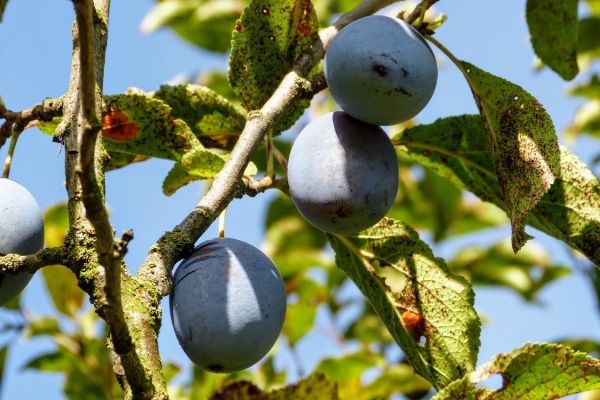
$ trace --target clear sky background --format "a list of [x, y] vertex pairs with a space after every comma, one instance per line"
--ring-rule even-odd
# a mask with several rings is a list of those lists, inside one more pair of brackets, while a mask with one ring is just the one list
[[[457, 1], [442, 0], [435, 6], [450, 18], [435, 36], [461, 60], [469, 61], [482, 69], [520, 85], [537, 98], [552, 117], [559, 135], [570, 122], [580, 102], [564, 95], [569, 85], [549, 70], [533, 72], [533, 53], [528, 41], [524, 0], [488, 1], [469, 0]], [[63, 0], [10, 0], [0, 27], [0, 92], [9, 110], [18, 111], [40, 102], [46, 97], [58, 97], [67, 91], [71, 58], [71, 31], [74, 15], [71, 2]], [[526, 304], [509, 290], [477, 288], [476, 309], [491, 320], [482, 330], [479, 366], [499, 352], [507, 352], [528, 342], [552, 341], [567, 337], [587, 337], [600, 340], [600, 315], [591, 285], [580, 271], [574, 270], [571, 276], [551, 284], [538, 295], [544, 306]], [[106, 94], [123, 93], [130, 85], [149, 91], [183, 73], [192, 76], [199, 70], [226, 69], [227, 56], [202, 51], [184, 42], [168, 29], [149, 35], [142, 34], [139, 25], [155, 2], [148, 0], [112, 1], [104, 90]], [[133, 274], [145, 257], [147, 249], [158, 237], [181, 221], [194, 206], [203, 190], [202, 184], [191, 184], [168, 198], [161, 193], [161, 182], [172, 166], [171, 161], [152, 160], [107, 174], [107, 198], [115, 231], [133, 228], [135, 236], [125, 260]], [[21, 135], [10, 177], [23, 184], [36, 198], [43, 209], [67, 199], [63, 185], [63, 154], [57, 155], [59, 147], [35, 128]], [[36, 339], [28, 342], [21, 341], [10, 351], [0, 398], [4, 400], [45, 398], [49, 400], [62, 399], [62, 375], [22, 371], [22, 366], [41, 352], [48, 352], [54, 347], [50, 340]], [[441, 117], [478, 112], [466, 82], [450, 62], [436, 51], [440, 58], [440, 75], [435, 95], [427, 107], [417, 118], [420, 123], [429, 123]], [[252, 199], [234, 200], [229, 209], [227, 221], [227, 234], [260, 247], [264, 232], [264, 214], [273, 194], [265, 194]], [[321, 316], [318, 320], [318, 329], [299, 343], [298, 348], [306, 370], [310, 371], [323, 356], [339, 354], [341, 350], [323, 332], [328, 319]], [[451, 257], [461, 246], [478, 244], [487, 245], [510, 236], [509, 226], [504, 226], [479, 235], [460, 237], [434, 247], [436, 256]], [[164, 361], [188, 363], [175, 338], [168, 313], [168, 303], [163, 301], [164, 319], [159, 343]], [[37, 315], [51, 314], [53, 310], [40, 275], [36, 273], [23, 298], [24, 306]], [[533, 242], [549, 250], [555, 264], [573, 265], [567, 246], [529, 227], [527, 231], [537, 237]], [[568, 146], [588, 164], [599, 149], [598, 142], [583, 137]], [[202, 238], [207, 239], [217, 235], [214, 225]], [[280, 366], [291, 366], [291, 358], [280, 358]], [[9, 320], [0, 311], [0, 324]], [[6, 146], [0, 152], [0, 160], [4, 160]], [[349, 289], [350, 296], [358, 291]]]

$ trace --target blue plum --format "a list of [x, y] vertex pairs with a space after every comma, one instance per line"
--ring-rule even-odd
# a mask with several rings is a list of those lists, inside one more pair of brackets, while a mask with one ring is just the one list
[[327, 49], [324, 60], [324, 68], [326, 80], [333, 98], [345, 112], [362, 121], [376, 125], [392, 125], [406, 121], [414, 117], [427, 105], [435, 90], [438, 73], [435, 58], [431, 49], [419, 32], [402, 20], [381, 15], [373, 15], [356, 20], [345, 27], [334, 37]]
[[321, 116], [306, 126], [295, 141], [290, 154], [288, 166], [288, 180], [291, 197], [298, 210], [309, 223], [326, 232], [337, 234], [352, 234], [373, 226], [387, 213], [393, 204], [398, 190], [398, 163], [394, 146], [385, 132], [379, 127], [362, 122], [343, 112], [334, 112]]
[[242, 370], [255, 364], [272, 348], [282, 329], [285, 317], [287, 300], [285, 287], [281, 275], [271, 260], [257, 248], [245, 242], [230, 238], [216, 238], [207, 241], [196, 247], [191, 255], [180, 263], [174, 274], [170, 302], [171, 320], [178, 340], [185, 353], [196, 365], [211, 372], [226, 373]]
[[[9, 179], [0, 178], [0, 254], [4, 255], [14, 253], [21, 255], [33, 254], [43, 248], [44, 238], [43, 216], [39, 206], [30, 192], [21, 185]], [[16, 275], [0, 275], [0, 306], [3, 306], [13, 299], [27, 286], [33, 275], [27, 272], [23, 272]]]

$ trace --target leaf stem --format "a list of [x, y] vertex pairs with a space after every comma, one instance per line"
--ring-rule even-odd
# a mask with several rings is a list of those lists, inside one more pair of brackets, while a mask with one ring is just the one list
[[226, 216], [227, 208], [228, 207], [224, 208], [219, 217], [218, 232], [218, 237], [220, 238], [224, 238], [225, 236], [225, 228]]

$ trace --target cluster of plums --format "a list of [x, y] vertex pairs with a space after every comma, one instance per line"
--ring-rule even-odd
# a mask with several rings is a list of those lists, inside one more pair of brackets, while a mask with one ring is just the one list
[[[324, 60], [325, 74], [332, 96], [344, 111], [326, 114], [308, 124], [295, 141], [289, 158], [288, 179], [291, 197], [300, 212], [311, 224], [324, 231], [337, 234], [352, 234], [373, 226], [388, 212], [394, 202], [398, 188], [398, 163], [394, 146], [381, 126], [400, 123], [416, 116], [430, 100], [437, 82], [437, 67], [432, 51], [419, 33], [402, 20], [383, 16], [371, 16], [357, 20], [341, 30], [328, 47]], [[200, 244], [178, 267], [174, 274], [170, 303], [172, 321], [178, 341], [189, 358], [200, 367], [213, 372], [231, 372], [244, 369], [256, 363], [271, 349], [282, 329], [286, 308], [286, 293], [283, 281], [275, 265], [264, 253], [247, 243], [232, 238], [216, 238]]]
[[[0, 178], [0, 255], [14, 254], [25, 255], [33, 254], [44, 247], [44, 234], [43, 217], [40, 207], [31, 193], [21, 185], [11, 180], [4, 178]], [[33, 275], [27, 272], [23, 272], [15, 275], [0, 275], [0, 308], [12, 300], [27, 286]]]
[[394, 147], [381, 125], [393, 125], [409, 120], [418, 114], [431, 99], [437, 82], [437, 67], [433, 53], [423, 37], [411, 26], [402, 20], [380, 15], [363, 17], [349, 24], [334, 37], [326, 51], [324, 62], [324, 72], [332, 97], [344, 111], [323, 115], [307, 125], [294, 142], [288, 163], [288, 180], [291, 197], [299, 211], [312, 225], [324, 231], [335, 234], [353, 234], [373, 226], [387, 213], [394, 203], [398, 187], [398, 163]]

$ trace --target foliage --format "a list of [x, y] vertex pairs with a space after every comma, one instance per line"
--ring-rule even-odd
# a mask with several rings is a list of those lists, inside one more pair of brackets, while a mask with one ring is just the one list
[[[303, 91], [321, 72], [317, 62], [302, 77], [296, 63], [316, 54], [320, 28], [330, 26], [339, 14], [355, 9], [359, 0], [158, 0], [142, 24], [147, 33], [168, 26], [184, 39], [205, 50], [230, 54], [227, 78], [222, 71], [201, 71], [195, 84], [165, 85], [150, 93], [133, 88], [122, 94], [102, 95], [101, 142], [107, 171], [118, 170], [153, 157], [174, 162], [161, 187], [168, 196], [190, 182], [216, 179], [226, 166], [242, 157], [234, 151], [247, 143], [244, 135], [253, 117], [262, 115], [269, 126], [228, 191], [232, 199], [258, 183], [278, 189], [266, 212], [264, 250], [277, 266], [285, 282], [289, 301], [280, 345], [255, 368], [227, 375], [215, 375], [193, 366], [186, 382], [178, 376], [187, 366], [164, 362], [161, 377], [171, 399], [375, 399], [401, 394], [420, 399], [435, 389], [434, 399], [479, 398], [499, 399], [554, 398], [600, 388], [600, 361], [584, 353], [599, 356], [600, 344], [588, 338], [565, 338], [559, 343], [526, 344], [477, 368], [482, 322], [475, 309], [475, 286], [505, 287], [528, 302], [538, 302], [538, 294], [549, 284], [571, 273], [571, 266], [555, 265], [525, 230], [527, 224], [564, 243], [600, 268], [600, 182], [582, 161], [560, 143], [550, 115], [526, 89], [457, 58], [432, 35], [443, 32], [443, 17], [419, 19], [413, 24], [460, 69], [479, 109], [479, 115], [442, 116], [431, 124], [415, 124], [415, 120], [391, 128], [399, 164], [400, 189], [391, 211], [376, 225], [355, 235], [328, 235], [311, 226], [297, 211], [286, 192], [284, 177], [292, 141], [276, 136], [330, 108], [333, 103], [326, 90], [311, 100], [312, 93], [296, 96], [271, 122], [262, 113], [263, 105], [281, 102], [281, 82], [291, 70], [299, 76], [295, 82]], [[55, 349], [27, 361], [23, 368], [63, 374], [66, 398], [122, 398], [129, 389], [115, 355], [116, 351], [102, 304], [105, 289], [92, 282], [99, 273], [97, 253], [90, 262], [84, 255], [60, 265], [43, 265], [42, 274], [55, 314], [32, 318], [17, 298], [3, 309], [21, 323], [4, 327], [28, 340], [51, 339]], [[585, 100], [564, 135], [569, 140], [583, 133], [600, 138], [600, 80], [592, 62], [600, 57], [600, 6], [589, 0], [590, 15], [578, 15], [578, 1], [524, 1], [532, 47], [541, 62], [567, 81], [587, 72], [588, 79], [572, 87], [569, 94]], [[288, 351], [294, 359], [302, 341], [316, 327], [319, 312], [329, 315], [336, 340], [353, 349], [337, 357], [324, 358], [309, 372], [296, 364], [296, 371], [309, 376], [287, 386], [291, 369], [277, 366], [276, 355]], [[75, 232], [74, 201], [52, 206], [45, 211], [46, 247], [56, 248], [95, 239], [88, 231]], [[436, 245], [466, 234], [478, 234], [510, 222], [513, 237], [484, 247], [466, 246], [446, 260], [435, 256]], [[137, 289], [146, 303], [166, 294], [170, 276], [161, 280], [155, 258], [150, 280], [130, 276], [123, 264], [121, 279]], [[140, 342], [133, 343], [145, 357], [144, 339], [155, 343], [161, 321], [159, 308], [139, 309], [130, 306], [127, 317], [131, 329], [149, 329], [131, 324], [139, 313], [152, 322], [152, 330], [144, 331]], [[207, 228], [195, 229], [196, 237], [178, 235], [193, 218], [215, 219], [210, 210], [199, 207], [171, 233], [192, 242]], [[45, 134], [54, 135], [70, 116], [63, 114], [40, 118], [35, 124]], [[190, 244], [161, 239], [149, 252], [149, 257], [170, 247], [188, 248]], [[477, 385], [497, 373], [504, 379], [500, 390], [486, 389]], [[341, 294], [347, 285], [355, 285], [364, 297], [348, 299]], [[10, 349], [10, 344], [0, 348], [0, 377]], [[600, 274], [596, 268], [589, 276], [600, 298]], [[360, 311], [340, 324], [341, 315], [352, 309]], [[399, 360], [388, 357], [399, 347], [403, 354]], [[0, 23], [3, 17], [7, 0], [0, 0]], [[87, 294], [93, 306], [84, 304]]]

